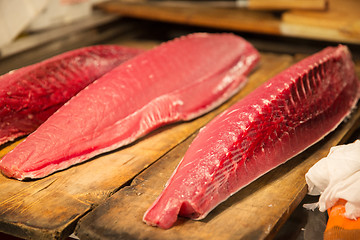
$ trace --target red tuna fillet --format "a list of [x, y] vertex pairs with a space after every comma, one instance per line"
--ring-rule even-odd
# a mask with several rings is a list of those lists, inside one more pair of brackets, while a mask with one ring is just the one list
[[324, 137], [328, 133], [336, 128], [349, 113], [359, 99], [360, 93], [359, 82], [355, 74], [354, 66], [348, 49], [344, 46], [327, 48], [316, 54], [305, 59], [289, 68], [258, 88], [243, 99], [214, 119], [201, 130], [190, 146], [184, 157], [171, 177], [162, 193], [145, 214], [143, 219], [147, 224], [166, 229], [171, 227], [175, 222], [178, 215], [195, 219], [202, 219], [214, 208], [233, 194], [259, 177], [307, 148]]
[[23, 142], [5, 156], [0, 162], [0, 168], [5, 175], [18, 179], [31, 178], [39, 178], [88, 159], [98, 154], [112, 150], [129, 143], [160, 126], [175, 121], [192, 119], [214, 108], [226, 100], [235, 93], [245, 84], [246, 76], [259, 59], [259, 54], [248, 42], [241, 38], [231, 34], [202, 34], [198, 33], [176, 39], [163, 44], [136, 57], [119, 66], [94, 82], [69, 101], [53, 115]]
[[17, 137], [28, 134], [33, 131], [61, 106], [73, 96], [89, 84], [124, 61], [138, 54], [144, 50], [129, 48], [112, 45], [95, 46], [87, 47], [67, 52], [36, 64], [21, 68], [0, 76], [0, 144], [13, 140]]

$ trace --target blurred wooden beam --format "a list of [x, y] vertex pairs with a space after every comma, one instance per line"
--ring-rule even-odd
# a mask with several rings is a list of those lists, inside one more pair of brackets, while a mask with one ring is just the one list
[[[360, 44], [360, 16], [358, 12], [360, 8], [360, 1], [356, 0], [329, 0], [325, 2], [329, 4], [326, 11], [312, 10], [291, 10], [281, 11], [259, 10], [250, 9], [250, 4], [248, 8], [230, 7], [217, 7], [209, 5], [200, 5], [198, 0], [198, 4], [173, 6], [175, 5], [157, 4], [163, 0], [135, 0], [119, 1], [112, 0], [98, 5], [103, 10], [124, 16], [152, 20], [204, 27], [208, 27], [225, 31], [234, 31], [256, 33], [315, 40], [344, 43]], [[306, 0], [302, 1], [298, 0], [276, 0], [272, 1], [262, 0], [248, 0], [248, 5], [253, 1], [266, 2], [271, 3], [273, 8], [276, 8], [276, 1], [301, 2], [304, 4], [308, 2], [317, 3], [317, 0]]]
[[124, 16], [175, 23], [224, 29], [236, 31], [241, 31], [274, 34], [280, 34], [280, 20], [273, 12], [259, 11], [253, 11], [245, 9], [235, 8], [229, 8], [203, 7], [198, 5], [188, 6], [175, 6], [155, 4], [149, 1], [140, 2], [116, 1], [112, 0], [98, 4], [97, 7], [109, 12], [118, 14]]
[[356, 0], [329, 0], [329, 6], [327, 11], [306, 11], [296, 10], [284, 12], [282, 15], [281, 24], [281, 31], [283, 35], [288, 36], [300, 37], [312, 39], [335, 41], [336, 42], [360, 44], [360, 16], [359, 12], [360, 8], [360, 1]]
[[304, 10], [305, 9], [310, 10], [308, 9], [315, 10], [325, 10], [327, 7], [327, 0], [237, 0], [239, 5], [241, 6], [245, 6], [250, 9], [273, 10], [283, 10], [296, 9], [300, 9]]

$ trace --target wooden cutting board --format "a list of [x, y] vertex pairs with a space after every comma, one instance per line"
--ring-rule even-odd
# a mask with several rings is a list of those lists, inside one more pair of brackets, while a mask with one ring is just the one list
[[196, 5], [192, 7], [190, 6], [179, 6], [154, 4], [150, 2], [136, 1], [132, 2], [126, 1], [119, 1], [114, 0], [110, 1], [106, 1], [97, 5], [97, 7], [105, 11], [123, 16], [139, 18], [160, 21], [177, 23], [182, 24], [224, 29], [271, 34], [280, 34], [280, 20], [273, 12], [257, 11], [235, 8], [225, 8], [201, 6]]
[[[96, 6], [105, 11], [118, 14], [122, 16], [146, 19], [190, 25], [201, 26], [226, 30], [266, 34], [280, 36], [303, 38], [350, 43], [360, 44], [360, 1], [356, 0], [342, 0], [316, 1], [280, 1], [279, 7], [286, 3], [288, 4], [293, 3], [304, 7], [313, 4], [314, 8], [318, 3], [325, 4], [328, 2], [328, 7], [322, 10], [299, 10], [271, 11], [265, 6], [277, 6], [276, 2], [264, 0], [249, 1], [249, 8], [223, 7], [214, 7], [204, 4], [199, 6], [199, 4], [178, 6], [155, 4], [151, 1], [129, 1], [113, 0], [100, 3]], [[262, 5], [262, 10], [258, 10]]]
[[[246, 216], [250, 223], [241, 223], [245, 226], [251, 226], [251, 216], [260, 216], [262, 226], [268, 226], [266, 231], [256, 232], [260, 229], [254, 224], [252, 230], [260, 238], [273, 232], [277, 229], [299, 202], [305, 193], [302, 180], [305, 169], [326, 152], [330, 147], [339, 143], [352, 128], [359, 115], [359, 110], [331, 136], [312, 148], [314, 151], [308, 151], [285, 166], [260, 178], [265, 180], [256, 182], [218, 208], [203, 222], [184, 221], [172, 230], [166, 232], [143, 225], [141, 219], [143, 212], [161, 189], [162, 185], [181, 157], [196, 131], [217, 115], [234, 103], [245, 96], [262, 83], [293, 63], [294, 57], [285, 55], [262, 53], [262, 59], [258, 69], [251, 74], [248, 84], [235, 96], [214, 111], [192, 121], [170, 125], [159, 129], [130, 145], [97, 157], [88, 161], [42, 179], [23, 182], [6, 178], [0, 174], [0, 231], [26, 239], [61, 239], [71, 234], [75, 228], [79, 220], [89, 213], [80, 224], [78, 228], [78, 233], [84, 240], [88, 236], [103, 239], [107, 237], [117, 239], [121, 236], [165, 238], [180, 233], [176, 237], [180, 238], [189, 225], [193, 232], [199, 225], [206, 226], [202, 231], [212, 226], [222, 230], [224, 222], [218, 221], [224, 213], [240, 222], [243, 212], [233, 212], [240, 208], [248, 209]], [[279, 200], [281, 204], [268, 200], [281, 189], [286, 187], [290, 190]], [[296, 178], [302, 186], [301, 190], [294, 188], [293, 179], [284, 179], [284, 176], [293, 176], [293, 170], [297, 173]], [[133, 182], [131, 187], [122, 188], [138, 174], [148, 167], [148, 170]], [[18, 143], [4, 147], [0, 152], [0, 156], [4, 155]], [[240, 198], [247, 201], [246, 205], [237, 206]], [[277, 208], [281, 206], [284, 214], [279, 217]], [[271, 183], [277, 183], [279, 187], [275, 192]], [[137, 232], [130, 231], [133, 223]], [[311, 157], [311, 162], [301, 160]], [[267, 207], [263, 208], [262, 202], [268, 203]], [[226, 236], [234, 236], [230, 230]], [[115, 198], [108, 199], [116, 192]], [[149, 166], [160, 159], [156, 165]], [[123, 209], [118, 213], [120, 205]], [[314, 150], [321, 150], [321, 154]], [[227, 229], [234, 225], [228, 225]], [[214, 233], [210, 231], [208, 235]]]

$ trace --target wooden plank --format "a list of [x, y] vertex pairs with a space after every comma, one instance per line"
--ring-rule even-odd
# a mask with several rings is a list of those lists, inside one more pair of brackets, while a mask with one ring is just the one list
[[[256, 10], [279, 10], [300, 9], [325, 10], [327, 6], [327, 0], [274, 0], [270, 1], [266, 0], [147, 0], [148, 3], [154, 4], [162, 6], [187, 7], [229, 7], [235, 7], [251, 9]], [[144, 0], [136, 0], [134, 1], [144, 3]], [[127, 0], [123, 0], [123, 2], [130, 2]]]
[[[123, 16], [176, 23], [237, 31], [294, 37], [306, 39], [310, 39], [360, 44], [360, 15], [357, 13], [360, 8], [360, 1], [354, 0], [329, 0], [327, 11], [311, 10], [289, 10], [282, 12], [249, 9], [230, 7], [214, 7], [196, 4], [189, 6], [180, 5], [176, 7], [164, 4], [154, 4], [148, 1], [138, 1], [132, 2], [115, 0], [98, 4], [98, 7], [108, 12], [119, 14]], [[297, 3], [306, 5], [312, 3], [316, 4], [317, 1], [304, 1], [278, 0]], [[260, 0], [255, 0], [254, 3], [258, 1], [259, 5], [267, 3], [269, 7], [274, 5], [274, 1]]]
[[359, 13], [360, 5], [360, 1], [354, 0], [329, 0], [329, 6], [327, 11], [288, 11], [283, 13], [281, 23], [281, 33], [288, 36], [303, 37], [314, 39], [337, 41], [344, 42], [355, 43], [360, 44], [360, 17]]
[[[23, 238], [42, 239], [60, 239], [69, 235], [73, 230], [77, 221], [85, 214], [101, 203], [136, 175], [184, 140], [218, 114], [266, 80], [293, 62], [291, 57], [287, 55], [281, 55], [263, 54], [261, 64], [257, 71], [252, 74], [249, 82], [243, 90], [220, 107], [205, 115], [192, 121], [167, 126], [156, 131], [130, 145], [75, 166], [42, 179], [23, 182], [0, 176], [0, 231]], [[17, 143], [6, 146], [0, 151], [0, 157], [12, 149]]]
[[177, 6], [177, 7], [166, 5], [152, 4], [148, 2], [134, 2], [112, 1], [106, 1], [106, 2], [98, 4], [97, 7], [108, 12], [120, 14], [122, 16], [134, 17], [138, 18], [177, 23], [191, 25], [202, 26], [232, 30], [272, 34], [279, 34], [280, 30], [279, 26], [280, 22], [279, 18], [274, 14], [270, 12], [260, 11], [254, 11], [236, 8], [219, 8], [199, 6], [195, 6], [191, 7], [187, 6]]
[[308, 169], [320, 159], [328, 154], [329, 149], [333, 146], [343, 142], [349, 137], [349, 133], [360, 126], [360, 108], [356, 109], [349, 120], [343, 123], [323, 140], [289, 161], [266, 174], [243, 189], [215, 208], [204, 220], [194, 221], [180, 217], [173, 228], [164, 230], [146, 225], [142, 221], [143, 214], [158, 196], [187, 149], [196, 134], [193, 135], [170, 152], [141, 174], [135, 178], [131, 185], [122, 189], [93, 211], [79, 221], [75, 234], [82, 239], [126, 239], [170, 240], [205, 239], [209, 240], [216, 239], [272, 239], [278, 230], [307, 193], [307, 187], [304, 176]]
[[[244, 4], [239, 4], [245, 6], [249, 8], [250, 9], [273, 10], [281, 10], [296, 9], [300, 9], [305, 10], [303, 9], [320, 10], [325, 10], [327, 7], [327, 0], [270, 0], [272, 1], [266, 0], [246, 0]], [[243, 0], [237, 0], [240, 2]]]

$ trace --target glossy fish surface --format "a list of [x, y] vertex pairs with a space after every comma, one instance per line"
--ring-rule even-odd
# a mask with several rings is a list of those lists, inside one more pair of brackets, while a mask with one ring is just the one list
[[0, 162], [0, 169], [6, 176], [19, 179], [44, 177], [52, 173], [88, 159], [99, 154], [115, 149], [130, 143], [153, 130], [165, 124], [177, 121], [190, 120], [207, 112], [221, 104], [242, 88], [246, 82], [246, 76], [256, 64], [259, 59], [259, 53], [246, 41], [242, 38], [232, 34], [217, 34], [195, 33], [162, 44], [125, 62], [91, 84], [68, 102], [54, 114], [32, 134], [4, 157]]
[[31, 133], [51, 115], [67, 101], [92, 82], [121, 63], [138, 54], [144, 50], [113, 45], [98, 45], [77, 49], [61, 54], [38, 63], [15, 70], [0, 76], [0, 144], [13, 140], [18, 137]]
[[171, 227], [176, 222], [178, 215], [194, 219], [202, 219], [219, 204], [244, 187], [262, 175], [293, 157], [321, 139], [327, 134], [336, 128], [349, 114], [359, 99], [360, 93], [359, 81], [356, 75], [350, 52], [346, 46], [341, 45], [337, 47], [329, 47], [297, 63], [268, 81], [207, 124], [199, 133], [192, 143], [168, 182], [162, 193], [144, 215], [143, 219], [147, 224], [166, 229]]

